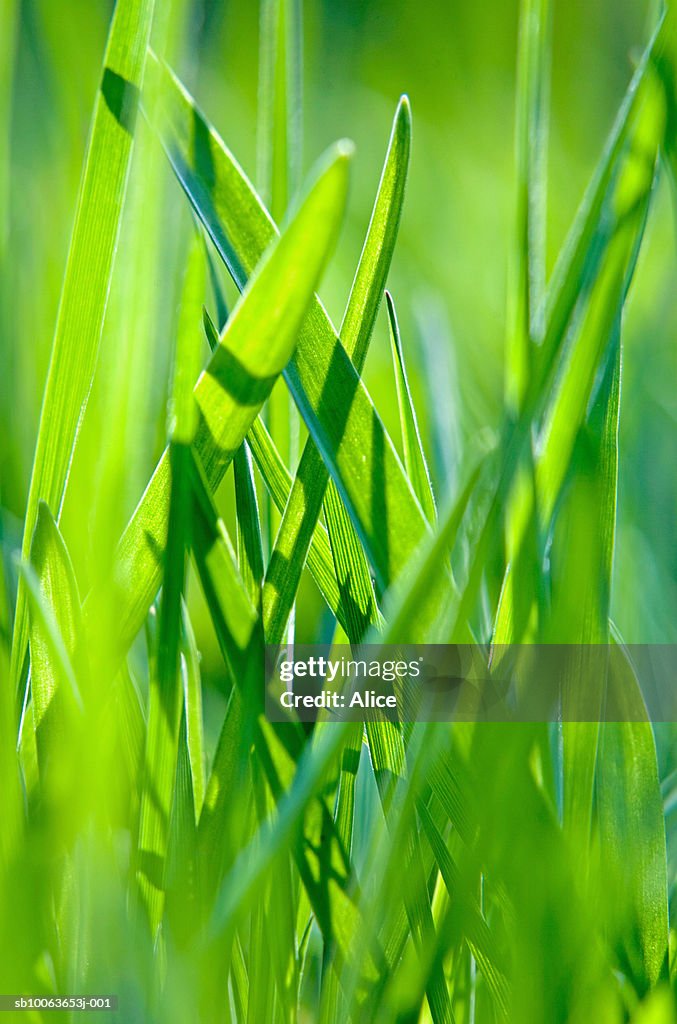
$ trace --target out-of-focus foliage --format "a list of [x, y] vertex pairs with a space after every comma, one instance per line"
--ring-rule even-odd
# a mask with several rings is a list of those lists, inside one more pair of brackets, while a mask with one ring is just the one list
[[675, 1022], [675, 726], [643, 722], [633, 665], [624, 660], [582, 696], [601, 710], [607, 696], [628, 712], [624, 723], [577, 722], [580, 678], [566, 679], [562, 724], [274, 724], [263, 716], [264, 643], [360, 640], [607, 643], [677, 640], [675, 247], [673, 233], [677, 61], [673, 12], [645, 2], [325, 0], [117, 0], [4, 0], [0, 3], [0, 993], [117, 993], [120, 1021], [397, 1022]]

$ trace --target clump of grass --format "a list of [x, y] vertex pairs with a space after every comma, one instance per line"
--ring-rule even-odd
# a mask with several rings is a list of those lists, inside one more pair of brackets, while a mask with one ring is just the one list
[[[489, 648], [521, 642], [621, 643], [609, 618], [616, 517], [624, 310], [652, 208], [659, 154], [672, 155], [672, 12], [660, 21], [638, 65], [550, 280], [544, 275], [545, 161], [551, 11], [547, 2], [523, 1], [517, 89], [517, 195], [508, 325], [506, 402], [495, 449], [466, 468], [460, 491], [439, 504], [410, 380], [408, 339], [385, 287], [394, 256], [412, 146], [412, 115], [406, 96], [397, 104], [363, 247], [338, 330], [316, 294], [346, 211], [352, 144], [340, 141], [319, 159], [298, 198], [301, 8], [291, 0], [263, 4], [261, 177], [270, 209], [172, 69], [149, 48], [153, 10], [151, 0], [118, 0], [105, 54], [63, 287], [25, 515], [18, 593], [3, 589], [0, 718], [3, 827], [0, 833], [0, 990], [55, 993], [117, 991], [122, 1021], [487, 1021], [675, 1021], [665, 818], [653, 729], [635, 710], [641, 699], [629, 661], [622, 677], [599, 681], [599, 719], [607, 687], [633, 706], [619, 723], [577, 722], [580, 678], [568, 679], [560, 725], [398, 722], [275, 724], [264, 716], [265, 646], [293, 642], [293, 610], [307, 569], [325, 602], [330, 639], [350, 642], [480, 642]], [[97, 362], [135, 137], [160, 145], [190, 209], [164, 449], [119, 543], [82, 582], [61, 528], [64, 497]], [[388, 433], [362, 374], [385, 293], [400, 436]], [[221, 705], [203, 678], [193, 617], [203, 607], [223, 660]], [[233, 466], [234, 511], [227, 512], [220, 488]], [[238, 295], [230, 304], [226, 271]]]

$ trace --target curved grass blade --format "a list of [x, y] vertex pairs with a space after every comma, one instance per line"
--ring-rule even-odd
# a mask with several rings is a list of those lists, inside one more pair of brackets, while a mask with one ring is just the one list
[[[261, 604], [261, 590], [264, 572], [263, 545], [261, 531], [261, 523], [249, 447], [244, 442], [235, 456], [233, 465], [235, 490], [238, 561], [253, 604], [258, 609]], [[215, 296], [221, 331], [225, 328], [228, 316], [225, 297], [205, 239], [205, 249], [208, 255], [212, 285]], [[203, 322], [210, 348], [213, 352], [219, 344], [219, 335], [206, 310], [203, 306]]]
[[[401, 572], [427, 525], [389, 437], [353, 364], [341, 345], [322, 305], [315, 299], [301, 331], [296, 352], [285, 372], [285, 379], [345, 503], [382, 588]], [[166, 104], [158, 128], [173, 169], [237, 285], [241, 288], [276, 229], [250, 183], [218, 135], [199, 114], [195, 104], [171, 72], [155, 64], [165, 83]], [[368, 306], [356, 309], [355, 315], [366, 317]]]
[[[667, 24], [661, 19], [646, 48], [631, 80], [600, 159], [577, 212], [574, 222], [557, 260], [546, 295], [546, 322], [543, 343], [534, 371], [536, 375], [530, 389], [537, 393], [557, 356], [568, 323], [585, 281], [593, 281], [605, 252], [605, 232], [603, 220], [604, 208], [608, 201], [622, 156], [635, 122], [635, 117], [646, 96], [647, 84], [653, 77], [653, 64], [665, 45]], [[595, 244], [596, 235], [600, 237], [601, 244]]]
[[[369, 624], [376, 621], [378, 617], [370, 570], [354, 530], [332, 482], [327, 488], [328, 472], [310, 439], [306, 445], [285, 510], [264, 586], [264, 622], [269, 643], [281, 642], [292, 606], [324, 495], [327, 526], [340, 593], [339, 619], [353, 642], [360, 638]], [[343, 345], [359, 370], [363, 364], [380, 300], [380, 290], [385, 282], [395, 242], [405, 187], [411, 134], [410, 112], [407, 100], [403, 97], [397, 109], [390, 141], [369, 227], [341, 331]]]
[[[600, 213], [596, 222], [606, 239], [605, 243], [592, 247], [604, 252], [596, 261], [594, 281], [589, 284], [589, 297], [575, 343], [570, 349], [557, 393], [548, 410], [536, 475], [539, 513], [544, 523], [549, 522], [569, 464], [574, 440], [583, 421], [594, 377], [608, 343], [619, 305], [624, 300], [628, 274], [636, 258], [636, 250], [643, 233], [647, 209], [653, 187], [657, 149], [663, 125], [663, 104], [650, 68], [646, 65], [631, 97], [640, 89], [641, 104], [629, 104], [634, 116], [621, 134], [625, 143], [608, 173], [612, 183], [609, 195], [600, 197]], [[547, 323], [540, 363], [535, 366], [523, 407], [515, 425], [507, 430], [502, 450], [502, 464], [492, 500], [475, 544], [471, 566], [450, 634], [467, 624], [473, 606], [501, 502], [509, 492], [522, 455], [531, 435], [531, 425], [548, 389], [550, 361], [563, 342], [562, 334], [554, 346], [556, 321], [551, 317]], [[565, 288], [572, 304], [579, 295], [573, 289], [577, 280], [577, 267], [573, 257]], [[580, 234], [594, 238], [594, 232], [584, 224]], [[567, 304], [571, 315], [574, 306]]]
[[[291, 356], [309, 302], [336, 237], [344, 209], [347, 187], [349, 150], [343, 145], [334, 149], [326, 159], [320, 173], [298, 213], [280, 239], [273, 244], [230, 317], [218, 347], [194, 388], [194, 396], [200, 413], [193, 450], [203, 467], [210, 490], [218, 485], [276, 379]], [[166, 450], [118, 546], [114, 585], [120, 596], [118, 642], [123, 648], [131, 642], [141, 625], [161, 579], [162, 560], [166, 545], [172, 470], [169, 454]], [[85, 604], [89, 620], [96, 615], [97, 596], [93, 593]]]
[[[309, 439], [303, 452], [278, 534], [264, 588], [264, 618], [271, 643], [279, 642], [290, 612], [308, 550], [309, 540], [325, 499], [325, 515], [341, 597], [342, 617], [348, 626], [347, 635], [355, 642], [361, 637], [369, 623], [377, 619], [376, 603], [369, 568], [352, 526], [332, 483], [327, 490], [329, 474], [313, 441]], [[340, 332], [341, 343], [359, 373], [363, 366], [395, 245], [404, 195], [411, 141], [411, 119], [408, 101], [404, 97], [398, 106], [371, 218]]]
[[[155, 0], [118, 0], [109, 34], [80, 189], [44, 396], [25, 518], [22, 554], [27, 559], [41, 498], [56, 511], [58, 521], [76, 440], [94, 376], [124, 203], [131, 156], [135, 116], [143, 77]], [[19, 587], [12, 653], [12, 677], [17, 691], [21, 687], [28, 634], [24, 586]]]
[[[280, 512], [284, 511], [292, 486], [292, 478], [260, 416], [254, 422], [247, 437], [247, 445], [253, 455], [266, 487]], [[326, 528], [318, 522], [313, 533], [308, 554], [308, 566], [325, 600], [345, 630], [346, 626], [340, 602], [340, 595], [332, 562], [332, 555]], [[206, 334], [212, 351], [218, 343], [218, 334], [207, 311], [203, 310], [203, 320]]]
[[626, 297], [642, 238], [655, 177], [658, 149], [664, 126], [665, 104], [655, 81], [645, 80], [644, 102], [638, 112], [629, 150], [617, 178], [610, 206], [614, 229], [598, 279], [591, 293], [588, 307], [577, 341], [570, 354], [556, 398], [551, 404], [544, 428], [543, 451], [537, 463], [536, 479], [541, 515], [548, 522], [556, 504], [576, 436], [585, 415], [586, 407], [596, 374], [614, 328], [619, 309]]
[[428, 520], [433, 525], [438, 515], [426, 459], [424, 453], [417, 420], [405, 367], [401, 338], [394, 302], [390, 293], [386, 291], [386, 300], [390, 326], [391, 343], [394, 366], [403, 445], [405, 469], [413, 485], [414, 491]]

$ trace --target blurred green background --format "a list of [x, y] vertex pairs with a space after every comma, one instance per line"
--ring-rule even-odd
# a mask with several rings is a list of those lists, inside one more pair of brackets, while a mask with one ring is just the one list
[[[390, 281], [398, 306], [418, 406], [439, 494], [455, 490], [460, 465], [487, 440], [498, 421], [502, 402], [507, 268], [514, 192], [513, 117], [518, 5], [512, 2], [400, 2], [306, 0], [304, 17], [303, 124], [304, 172], [332, 139], [349, 135], [357, 144], [349, 216], [321, 293], [335, 322], [341, 318], [370, 211], [395, 102], [402, 91], [410, 95], [414, 116], [414, 147], [404, 217]], [[1, 499], [6, 533], [16, 538], [26, 496], [39, 410], [90, 116], [112, 4], [102, 0], [25, 0], [19, 5], [14, 63], [10, 34], [3, 41], [12, 99], [4, 114], [2, 296], [0, 347]], [[97, 378], [66, 498], [64, 530], [84, 587], [99, 544], [104, 552], [134, 506], [163, 444], [169, 356], [188, 222], [185, 204], [146, 131], [136, 149], [128, 208]], [[613, 614], [626, 640], [637, 642], [677, 640], [674, 426], [677, 418], [672, 197], [664, 177], [626, 318], [621, 435], [620, 503]], [[598, 0], [585, 4], [555, 3], [549, 159], [548, 252], [551, 268], [610, 126], [649, 26], [650, 4]], [[232, 0], [180, 4], [166, 51], [247, 172], [257, 179], [258, 5]], [[367, 384], [392, 435], [397, 433], [386, 322], [382, 311], [367, 366]], [[298, 623], [300, 640], [316, 635], [320, 603], [308, 584]], [[124, 466], [106, 457], [123, 431], [128, 444]], [[151, 199], [142, 191], [151, 173], [165, 183]]]
[[[507, 279], [515, 195], [513, 142], [518, 10], [512, 1], [306, 0], [304, 13], [303, 170], [336, 138], [348, 135], [356, 144], [348, 218], [320, 292], [335, 323], [340, 321], [364, 237], [398, 96], [408, 92], [413, 107], [414, 141], [405, 210], [389, 285], [395, 295], [416, 403], [438, 495], [454, 494], [475, 454], [490, 442], [503, 414]], [[10, 556], [19, 546], [39, 413], [86, 141], [112, 4], [103, 0], [0, 0], [0, 522], [8, 579], [16, 574]], [[96, 380], [81, 431], [60, 522], [83, 593], [110, 568], [112, 551], [165, 445], [168, 386], [180, 290], [191, 229], [188, 206], [148, 128], [141, 122]], [[677, 478], [674, 439], [677, 426], [676, 285], [672, 184], [662, 174], [625, 317], [621, 417], [619, 514], [611, 613], [627, 642], [677, 642]], [[599, 950], [587, 888], [567, 889], [579, 863], [553, 841], [549, 805], [527, 800], [537, 776], [550, 795], [551, 766], [532, 757], [539, 743], [554, 761], [560, 750], [544, 730], [515, 729], [508, 741], [499, 726], [480, 731], [474, 747], [463, 729], [453, 730], [454, 759], [479, 754], [477, 772], [488, 792], [477, 804], [484, 856], [513, 891], [520, 923], [515, 987], [527, 1006], [534, 976], [555, 1005], [557, 982], [582, 965], [594, 975]], [[572, 4], [555, 3], [549, 152], [548, 247], [550, 271], [599, 155], [651, 25], [654, 4], [612, 0]], [[155, 45], [171, 62], [250, 176], [257, 181], [258, 4], [244, 0], [158, 2]], [[128, 976], [130, 990], [145, 973], [137, 949], [151, 956], [150, 943], [127, 941], [126, 892], [95, 883], [112, 875], [111, 862], [125, 863], [126, 832], [100, 858], [82, 853], [82, 875], [94, 878], [91, 920], [109, 920], [110, 940], [98, 950], [89, 977]], [[191, 611], [202, 656], [206, 725], [211, 753], [220, 722], [226, 675], [196, 586], [192, 586]], [[382, 310], [368, 358], [365, 381], [392, 436], [399, 436], [387, 326]], [[297, 606], [297, 638], [316, 640], [330, 624], [312, 581], [305, 579]], [[363, 770], [357, 801], [363, 836], [370, 836], [376, 787]], [[674, 769], [670, 726], [659, 734], [660, 775]], [[559, 1020], [596, 1020], [594, 1004], [570, 1018], [562, 995]], [[669, 821], [670, 889], [674, 891], [674, 815]], [[232, 524], [231, 477], [218, 497]], [[53, 863], [47, 830], [44, 850], [33, 858]], [[17, 895], [17, 905], [39, 905], [30, 892]], [[400, 851], [391, 843], [388, 864], [395, 873]], [[505, 923], [498, 913], [492, 923], [502, 941]], [[618, 909], [618, 935], [625, 926], [626, 906]], [[40, 852], [44, 834], [37, 828], [31, 840]], [[114, 764], [117, 755], [105, 749], [101, 764]], [[52, 908], [49, 886], [39, 906]], [[550, 950], [566, 950], [558, 965]]]

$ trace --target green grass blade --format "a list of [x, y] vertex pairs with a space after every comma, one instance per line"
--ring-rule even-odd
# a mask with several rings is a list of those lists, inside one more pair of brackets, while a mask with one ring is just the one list
[[[292, 478], [263, 423], [260, 417], [254, 423], [248, 436], [248, 442], [262, 477], [279, 511], [284, 512], [293, 484]], [[308, 554], [308, 566], [325, 600], [345, 629], [347, 622], [341, 620], [340, 594], [333, 565], [331, 549], [326, 528], [319, 522], [313, 532]]]
[[[94, 375], [126, 191], [138, 97], [141, 89], [154, 5], [153, 0], [117, 0], [104, 59], [102, 78], [95, 102], [90, 139], [86, 155], [44, 396], [24, 526], [23, 555], [27, 559], [40, 499], [60, 513], [75, 443]], [[19, 588], [12, 654], [12, 677], [18, 690], [24, 668], [28, 628], [23, 586]]]
[[[362, 723], [353, 723], [342, 752], [334, 813], [337, 837], [348, 857], [352, 856], [352, 848], [354, 824], [356, 782], [363, 742], [364, 730]], [[332, 952], [326, 945], [323, 951], [323, 983], [320, 1017], [320, 1024], [337, 1024], [345, 1018], [346, 1009], [340, 986], [339, 975], [332, 957]]]
[[[166, 546], [162, 563], [162, 584], [157, 629], [157, 653], [151, 660], [144, 780], [140, 809], [138, 861], [136, 880], [148, 918], [151, 934], [155, 936], [163, 914], [167, 873], [166, 865], [170, 840], [170, 822], [179, 762], [184, 762], [182, 780], [188, 771], [189, 759], [180, 757], [179, 742], [182, 707], [184, 703], [180, 659], [182, 605], [186, 574], [186, 553], [190, 546], [192, 444], [198, 428], [198, 418], [193, 386], [200, 364], [200, 316], [206, 282], [206, 267], [200, 241], [196, 237], [190, 252], [183, 291], [177, 338], [169, 425], [171, 478]], [[194, 829], [195, 809], [190, 791], [190, 814], [184, 808], [179, 809], [175, 827]], [[184, 725], [185, 748], [187, 753], [187, 733]]]
[[[574, 344], [569, 349], [557, 392], [547, 411], [536, 474], [538, 511], [543, 523], [549, 522], [562, 486], [578, 431], [584, 419], [588, 400], [597, 370], [607, 347], [620, 303], [624, 300], [628, 275], [636, 259], [636, 251], [643, 232], [654, 180], [656, 155], [663, 124], [663, 103], [651, 71], [646, 71], [642, 79], [641, 104], [633, 108], [634, 116], [628, 128], [629, 140], [618, 159], [611, 192], [604, 207], [609, 213], [608, 239]], [[495, 492], [481, 530], [475, 542], [472, 563], [455, 619], [455, 630], [468, 621], [475, 599], [501, 499], [507, 495], [522, 454], [529, 440], [534, 408], [528, 394], [517, 424], [508, 434], [503, 449], [503, 460]], [[535, 396], [548, 393], [544, 389], [546, 379], [541, 377], [540, 371], [536, 369], [529, 389]], [[552, 327], [549, 320], [543, 350]], [[529, 523], [529, 517], [523, 517], [522, 523]]]
[[[312, 302], [294, 357], [284, 376], [346, 505], [377, 576], [383, 587], [401, 571], [426, 525], [394, 449], [366, 391], [319, 301]], [[167, 105], [158, 127], [174, 171], [237, 285], [241, 287], [276, 230], [250, 183], [216, 132], [210, 128], [178, 81], [163, 68]], [[366, 316], [368, 303], [356, 315]], [[358, 346], [353, 357], [358, 360]]]
[[535, 394], [542, 388], [548, 369], [553, 363], [560, 348], [565, 330], [586, 279], [593, 280], [604, 254], [605, 244], [595, 244], [596, 235], [602, 243], [608, 234], [603, 221], [603, 214], [624, 151], [635, 122], [635, 117], [653, 77], [653, 61], [663, 47], [665, 27], [659, 24], [645, 50], [629, 85], [601, 157], [578, 210], [574, 222], [559, 256], [547, 291], [545, 332], [540, 355], [535, 368], [537, 376], [532, 385]]
[[[248, 673], [233, 677], [238, 688], [234, 694], [219, 743], [199, 831], [217, 838], [216, 851], [212, 842], [210, 858], [227, 843], [231, 858], [230, 871], [223, 877], [228, 857], [217, 858], [214, 880], [223, 879], [212, 923], [217, 932], [232, 930], [266, 883], [266, 866], [274, 863], [291, 837], [290, 850], [326, 943], [336, 946], [340, 961], [346, 960], [352, 939], [360, 930], [360, 915], [353, 895], [354, 879], [349, 859], [338, 837], [320, 787], [333, 758], [339, 757], [347, 735], [348, 725], [327, 729], [316, 751], [302, 744], [302, 734], [290, 727], [274, 727], [262, 717], [257, 719], [263, 682], [263, 666], [257, 668], [249, 658]], [[243, 768], [248, 763], [252, 743], [277, 806], [276, 814], [266, 820], [250, 843], [243, 834], [241, 803]], [[223, 835], [223, 817], [234, 807], [230, 826], [238, 835]], [[328, 888], [321, 883], [321, 869], [331, 865], [332, 883]], [[374, 977], [375, 966], [370, 956], [363, 973]]]
[[[560, 642], [568, 640], [584, 645], [610, 643], [608, 626], [616, 519], [621, 351], [620, 318], [615, 332], [616, 338], [591, 419], [579, 440], [575, 460], [576, 469], [561, 511], [553, 545], [552, 560], [556, 572], [552, 600], [553, 606], [549, 634]], [[574, 832], [586, 846], [591, 827], [595, 767], [606, 680], [594, 655], [589, 660], [583, 647], [562, 684], [563, 817], [565, 828]], [[572, 584], [575, 566], [576, 586]], [[596, 671], [589, 670], [596, 661]], [[598, 721], [586, 721], [590, 716]]]
[[673, 2], [664, 5], [664, 23], [661, 34], [661, 45], [654, 57], [654, 65], [664, 86], [667, 108], [666, 129], [664, 147], [673, 180], [673, 186], [677, 181], [677, 144], [675, 140], [675, 128], [677, 112], [677, 12]]
[[301, 36], [302, 30], [301, 0], [262, 0], [260, 20], [258, 157], [258, 179], [261, 191], [274, 219], [279, 223], [300, 183], [302, 140], [301, 100], [302, 54]]
[[390, 325], [390, 332], [402, 436], [405, 469], [413, 485], [414, 491], [429, 522], [433, 524], [438, 516], [427, 463], [424, 452], [404, 361], [404, 355], [394, 302], [391, 295], [386, 291], [386, 299]]
[[237, 452], [234, 461], [234, 473], [237, 517], [237, 541], [239, 566], [253, 604], [258, 608], [261, 603], [261, 589], [264, 575], [263, 554], [259, 514], [250, 451], [245, 442]]
[[[370, 904], [370, 913], [356, 939], [356, 951], [352, 962], [345, 965], [343, 972], [343, 986], [348, 998], [354, 997], [355, 972], [362, 956], [377, 933], [385, 937], [398, 928], [403, 908], [409, 925], [404, 931], [405, 938], [410, 937], [416, 956], [425, 972], [423, 984], [433, 1022], [453, 1021], [449, 990], [440, 961], [427, 959], [437, 941], [431, 909], [427, 874], [424, 868], [415, 817], [416, 804], [431, 764], [440, 754], [441, 731], [434, 727], [425, 726], [416, 731], [407, 753], [407, 765], [388, 786], [388, 798], [384, 805], [386, 828], [375, 833], [365, 870], [368, 876], [374, 873], [378, 880]], [[372, 994], [374, 1019], [379, 1019], [380, 1004], [389, 975], [383, 975], [381, 984]], [[402, 944], [396, 944], [393, 968], [402, 955]], [[358, 1004], [352, 1008], [353, 1015], [360, 1019]], [[405, 887], [397, 882], [404, 877], [408, 880]]]
[[182, 935], [189, 930], [191, 919], [195, 918], [200, 896], [196, 860], [197, 838], [196, 812], [188, 746], [186, 718], [182, 714], [180, 724], [177, 761], [173, 787], [171, 811], [168, 833], [164, 887], [164, 927], [173, 934]]
[[[605, 721], [601, 727], [596, 791], [604, 877], [608, 884], [607, 897], [612, 926], [618, 938], [617, 949], [621, 965], [641, 995], [662, 980], [667, 980], [668, 956], [668, 891], [665, 826], [653, 729], [649, 721], [643, 718], [643, 700], [632, 665], [619, 645], [612, 649], [608, 688], [615, 721]], [[616, 893], [626, 893], [622, 908], [618, 906]]]
[[[210, 931], [215, 935], [232, 925], [250, 902], [268, 867], [301, 826], [308, 807], [315, 795], [319, 793], [340, 752], [349, 728], [346, 722], [321, 731], [321, 737], [302, 754], [290, 788], [279, 800], [275, 817], [262, 824], [259, 837], [239, 855], [231, 875], [225, 879], [213, 912]], [[332, 921], [328, 933], [340, 925], [340, 921]], [[352, 938], [354, 932], [351, 927], [347, 932], [348, 939]], [[340, 936], [335, 934], [335, 938], [340, 942]], [[350, 923], [355, 926], [355, 919]]]
[[76, 671], [81, 619], [80, 597], [68, 551], [46, 503], [40, 502], [31, 548], [29, 565], [21, 567], [27, 586], [30, 611], [31, 698], [39, 761], [45, 758], [50, 735], [58, 725], [69, 701], [82, 711], [83, 705]]
[[[264, 573], [263, 545], [258, 504], [249, 447], [244, 443], [235, 455], [234, 464], [238, 561], [253, 604], [258, 608], [261, 603], [261, 590]], [[207, 246], [212, 283], [221, 329], [225, 327], [228, 316], [223, 290], [212, 261], [212, 257]], [[205, 307], [203, 308], [203, 321], [210, 349], [214, 351], [219, 343], [219, 335]]]
[[[411, 139], [411, 121], [408, 103], [404, 98], [398, 106], [370, 223], [341, 328], [341, 343], [358, 371], [362, 370], [394, 248], [404, 195]], [[271, 642], [279, 642], [291, 608], [308, 550], [309, 538], [318, 518], [329, 475], [311, 438], [305, 446], [279, 531], [264, 589], [264, 615]], [[369, 623], [377, 618], [376, 605], [369, 569], [352, 526], [332, 485], [325, 496], [325, 515], [341, 596], [341, 603], [350, 639], [358, 640]]]
[[[303, 62], [303, 21], [301, 0], [261, 0], [259, 24], [259, 70], [257, 148], [257, 177], [261, 194], [264, 198], [276, 223], [281, 224], [291, 202], [299, 189], [302, 158], [302, 112], [301, 105]], [[298, 460], [299, 432], [298, 413], [281, 381], [273, 390], [264, 410], [265, 422], [289, 466], [295, 466]], [[263, 516], [266, 539], [266, 550], [270, 555], [279, 523], [279, 517], [266, 491], [264, 495]], [[293, 635], [293, 611], [290, 622], [290, 636]]]
[[645, 100], [639, 111], [630, 149], [616, 183], [611, 208], [615, 229], [600, 275], [593, 290], [577, 342], [571, 352], [558, 393], [550, 407], [544, 428], [543, 453], [538, 461], [536, 476], [540, 512], [546, 523], [552, 514], [570, 458], [575, 438], [584, 418], [587, 403], [601, 359], [613, 330], [620, 306], [624, 301], [642, 237], [655, 176], [657, 155], [664, 124], [664, 105], [662, 97], [654, 82], [654, 90], [645, 89]]
[[[266, 487], [274, 501], [278, 511], [283, 512], [288, 501], [293, 482], [290, 474], [260, 416], [254, 422], [247, 437], [247, 444], [253, 455]], [[343, 628], [347, 631], [347, 624], [340, 601], [340, 594], [333, 565], [331, 548], [326, 528], [318, 522], [313, 533], [308, 553], [308, 566], [327, 604], [337, 617]], [[205, 309], [203, 315], [205, 330], [212, 350], [218, 342], [218, 333]]]
[[[207, 367], [195, 385], [194, 394], [199, 410], [199, 425], [192, 450], [202, 464], [210, 490], [218, 485], [275, 381], [292, 354], [307, 306], [337, 235], [345, 204], [348, 172], [348, 150], [340, 145], [326, 160], [313, 187], [289, 227], [269, 251], [232, 314]], [[163, 553], [166, 547], [172, 469], [168, 451], [164, 454], [121, 541], [117, 553], [114, 584], [124, 598], [119, 615], [119, 641], [123, 648], [129, 644], [141, 625], [160, 582]], [[87, 614], [96, 615], [96, 595], [87, 601]]]
[[259, 621], [259, 612], [252, 600], [251, 593], [238, 567], [236, 555], [225, 524], [219, 515], [206, 480], [197, 463], [193, 466], [194, 514], [192, 536], [193, 554], [224, 658], [235, 679], [244, 671], [248, 653], [255, 642]]
[[463, 924], [468, 944], [484, 977], [502, 1018], [508, 1020], [509, 986], [499, 950], [495, 946], [494, 939], [477, 903], [467, 889], [448, 848], [428, 808], [421, 802], [417, 808], [423, 827], [451, 900], [458, 902], [457, 912], [463, 919]]
[[540, 338], [545, 297], [545, 274], [546, 135], [548, 88], [549, 43], [551, 12], [549, 0], [522, 0], [520, 7], [520, 37], [518, 59], [515, 141], [517, 187], [515, 242], [511, 256], [511, 281], [509, 292], [506, 389], [510, 406], [518, 408], [527, 387], [532, 359], [532, 342]]
[[[506, 342], [505, 384], [507, 407], [513, 415], [518, 413], [530, 381], [537, 343], [542, 339], [545, 300], [546, 144], [550, 27], [551, 13], [549, 0], [523, 0], [520, 6], [520, 38], [518, 58], [515, 141], [517, 186], [515, 235], [511, 253]], [[506, 557], [510, 567], [504, 582], [495, 643], [524, 640], [524, 631], [533, 625], [533, 565], [539, 561], [539, 543], [536, 518], [530, 514], [534, 505], [534, 475], [532, 445], [525, 445], [525, 451], [505, 512]]]
[[435, 642], [434, 632], [440, 613], [438, 591], [441, 566], [446, 566], [449, 552], [452, 548], [463, 518], [484, 466], [482, 460], [471, 474], [459, 496], [442, 515], [433, 535], [425, 538], [411, 562], [411, 570], [404, 575], [401, 584], [396, 584], [388, 596], [386, 604], [386, 626], [383, 637], [384, 643], [410, 642]]
[[[534, 580], [532, 567], [538, 546], [537, 505], [541, 533], [546, 530], [567, 471], [568, 462], [582, 417], [581, 404], [589, 391], [601, 352], [595, 348], [594, 336], [602, 346], [611, 331], [615, 305], [624, 298], [623, 288], [627, 289], [632, 272], [619, 266], [613, 272], [611, 265], [622, 250], [633, 268], [643, 231], [639, 227], [636, 242], [622, 241], [621, 235], [630, 228], [630, 219], [638, 226], [646, 215], [646, 203], [639, 199], [636, 210], [628, 202], [629, 216], [625, 217], [613, 203], [622, 205], [623, 182], [615, 180], [620, 172], [632, 181], [632, 161], [625, 161], [624, 172], [621, 143], [627, 143], [628, 132], [637, 132], [637, 121], [646, 105], [660, 111], [660, 101], [651, 99], [652, 66], [649, 59], [657, 44], [653, 39], [628, 93], [607, 149], [608, 158], [616, 157], [617, 169], [603, 161], [580, 211], [565, 250], [569, 256], [568, 273], [561, 273], [562, 282], [557, 283], [557, 272], [550, 293], [560, 291], [560, 313], [556, 313], [556, 302], [548, 326], [548, 335], [552, 334], [552, 326], [564, 321], [561, 310], [570, 306], [564, 299], [573, 293], [582, 272], [583, 264], [577, 253], [586, 240], [592, 253], [599, 253], [591, 265], [588, 259], [586, 274], [607, 275], [606, 283], [602, 280], [595, 284], [584, 323], [580, 330], [578, 369], [570, 368], [568, 399], [560, 395], [559, 444], [551, 437], [552, 449], [541, 454], [538, 467], [534, 469], [526, 440], [524, 454], [529, 463], [517, 477], [510, 500], [509, 557], [512, 561], [506, 573], [494, 630], [494, 644], [513, 642], [521, 638], [526, 617], [532, 612], [532, 602], [542, 594], [540, 579]], [[613, 212], [607, 220], [616, 226], [616, 236], [594, 245], [595, 224], [610, 204]], [[604, 199], [602, 189], [605, 184], [611, 191], [611, 198]], [[556, 415], [554, 401], [549, 414], [551, 420]], [[552, 343], [546, 338], [544, 352]], [[649, 117], [646, 131], [652, 133]], [[567, 262], [561, 257], [559, 267]], [[614, 292], [622, 298], [613, 300]], [[595, 316], [603, 318], [596, 325]], [[552, 421], [546, 430], [553, 430]]]
[[181, 667], [183, 682], [185, 716], [186, 722], [186, 737], [192, 785], [192, 795], [196, 821], [199, 821], [204, 799], [206, 786], [205, 771], [205, 752], [202, 701], [202, 688], [200, 668], [200, 658], [192, 625], [185, 605], [182, 618], [183, 628], [182, 656]]
[[369, 565], [355, 528], [341, 500], [334, 483], [330, 480], [326, 489], [323, 506], [337, 580], [340, 592], [341, 621], [346, 621], [346, 634], [351, 643], [356, 644], [361, 640], [369, 627], [378, 624], [381, 620]]

